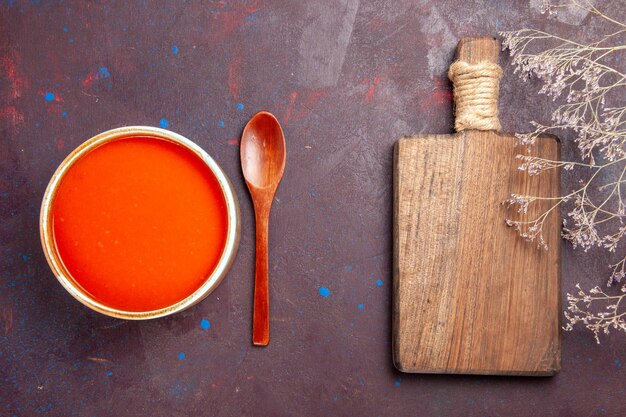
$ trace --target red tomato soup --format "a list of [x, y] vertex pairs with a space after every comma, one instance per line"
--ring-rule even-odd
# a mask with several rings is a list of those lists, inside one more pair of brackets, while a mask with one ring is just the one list
[[191, 151], [180, 145], [152, 137], [128, 137], [106, 143], [85, 154], [71, 166], [61, 181], [52, 203], [52, 218], [55, 244], [60, 258], [75, 282], [97, 301], [109, 307], [126, 311], [148, 311], [167, 307], [187, 297], [199, 288], [216, 267], [225, 246], [228, 224], [226, 203], [217, 178], [203, 161]]

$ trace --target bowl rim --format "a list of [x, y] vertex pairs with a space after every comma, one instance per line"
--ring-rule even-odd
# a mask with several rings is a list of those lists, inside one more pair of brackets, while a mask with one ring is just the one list
[[[149, 126], [127, 126], [109, 130], [96, 135], [85, 141], [72, 151], [61, 163], [52, 176], [45, 191], [40, 212], [40, 235], [44, 253], [48, 263], [58, 281], [73, 297], [86, 306], [100, 313], [113, 317], [132, 320], [143, 320], [167, 316], [191, 307], [209, 295], [220, 283], [226, 275], [235, 258], [239, 242], [241, 225], [238, 201], [231, 183], [220, 167], [205, 151], [192, 141], [181, 135], [168, 130]], [[191, 151], [203, 161], [217, 178], [226, 202], [228, 225], [226, 241], [218, 263], [200, 287], [187, 297], [167, 307], [148, 311], [127, 311], [110, 307], [97, 301], [84, 290], [80, 286], [70, 275], [57, 251], [53, 233], [52, 206], [58, 187], [63, 178], [76, 161], [96, 148], [109, 142], [126, 138], [132, 136], [146, 136], [175, 143]]]

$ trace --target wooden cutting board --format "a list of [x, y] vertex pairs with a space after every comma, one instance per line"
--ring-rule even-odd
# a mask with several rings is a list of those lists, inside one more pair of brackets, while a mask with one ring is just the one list
[[[491, 131], [466, 130], [453, 135], [427, 135], [400, 139], [394, 147], [394, 256], [393, 291], [393, 360], [399, 371], [421, 373], [453, 373], [545, 376], [555, 374], [560, 368], [560, 218], [557, 208], [547, 219], [544, 226], [544, 237], [549, 250], [538, 249], [536, 244], [526, 242], [505, 224], [505, 219], [531, 218], [551, 207], [548, 203], [533, 203], [526, 215], [517, 215], [516, 210], [501, 204], [513, 193], [551, 197], [560, 196], [560, 172], [556, 169], [532, 177], [516, 168], [521, 162], [514, 157], [521, 152], [555, 160], [560, 158], [560, 147], [557, 139], [551, 136], [541, 137], [530, 153], [516, 145], [515, 135]], [[498, 63], [499, 44], [494, 38], [465, 38], [459, 44], [456, 59], [473, 63], [485, 60]]]

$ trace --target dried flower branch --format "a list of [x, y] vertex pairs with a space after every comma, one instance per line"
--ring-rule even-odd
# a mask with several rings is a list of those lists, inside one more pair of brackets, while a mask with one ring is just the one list
[[[612, 296], [604, 292], [597, 286], [593, 288], [587, 293], [577, 285], [578, 293], [573, 295], [567, 293], [568, 305], [568, 311], [564, 312], [567, 322], [565, 326], [565, 330], [571, 331], [574, 325], [580, 323], [593, 332], [597, 343], [600, 343], [599, 336], [600, 332], [607, 334], [611, 328], [619, 330], [626, 331], [626, 322], [624, 318], [626, 311], [623, 306], [620, 305], [626, 294]], [[604, 307], [604, 310], [596, 311], [599, 309], [598, 304]], [[626, 288], [622, 287], [622, 292], [626, 292]]]
[[[519, 169], [531, 175], [538, 175], [548, 170], [561, 168], [580, 176], [580, 187], [565, 195], [555, 198], [513, 194], [507, 202], [510, 206], [517, 206], [518, 212], [526, 213], [530, 204], [551, 199], [550, 208], [533, 219], [521, 221], [507, 221], [524, 239], [537, 242], [540, 247], [546, 248], [542, 234], [544, 221], [551, 212], [564, 206], [569, 207], [562, 234], [576, 248], [582, 248], [585, 252], [596, 246], [612, 252], [617, 250], [626, 232], [626, 204], [623, 186], [626, 182], [626, 104], [624, 100], [626, 89], [626, 74], [614, 67], [626, 50], [626, 45], [622, 44], [626, 30], [626, 24], [606, 15], [587, 0], [573, 0], [565, 4], [544, 3], [542, 12], [554, 15], [562, 8], [574, 7], [584, 10], [604, 22], [610, 33], [588, 43], [571, 40], [539, 30], [527, 29], [502, 33], [504, 49], [509, 49], [516, 72], [525, 80], [536, 76], [543, 84], [539, 92], [559, 101], [547, 124], [532, 122], [535, 129], [532, 133], [518, 135], [519, 145], [530, 147], [543, 134], [561, 130], [573, 132], [576, 145], [581, 154], [581, 162], [553, 161], [525, 155], [517, 156], [522, 161]], [[625, 331], [624, 312], [618, 311], [626, 289], [626, 282], [622, 288], [622, 294], [612, 296], [595, 287], [586, 294], [580, 287], [577, 295], [568, 294], [567, 331], [579, 322], [593, 332], [599, 344], [598, 332], [608, 333], [610, 327]], [[620, 283], [625, 274], [626, 255], [619, 263], [610, 266], [612, 273], [607, 284]], [[598, 306], [606, 304], [603, 309]]]

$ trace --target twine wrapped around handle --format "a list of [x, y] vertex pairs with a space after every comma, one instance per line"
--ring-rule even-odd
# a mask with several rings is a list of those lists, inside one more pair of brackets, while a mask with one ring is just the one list
[[467, 129], [486, 130], [500, 130], [501, 126], [498, 117], [498, 105], [499, 83], [502, 76], [502, 70], [497, 63], [486, 61], [475, 63], [470, 63], [460, 60], [453, 63], [449, 69], [448, 76], [452, 82], [455, 104], [455, 130], [459, 132]]

